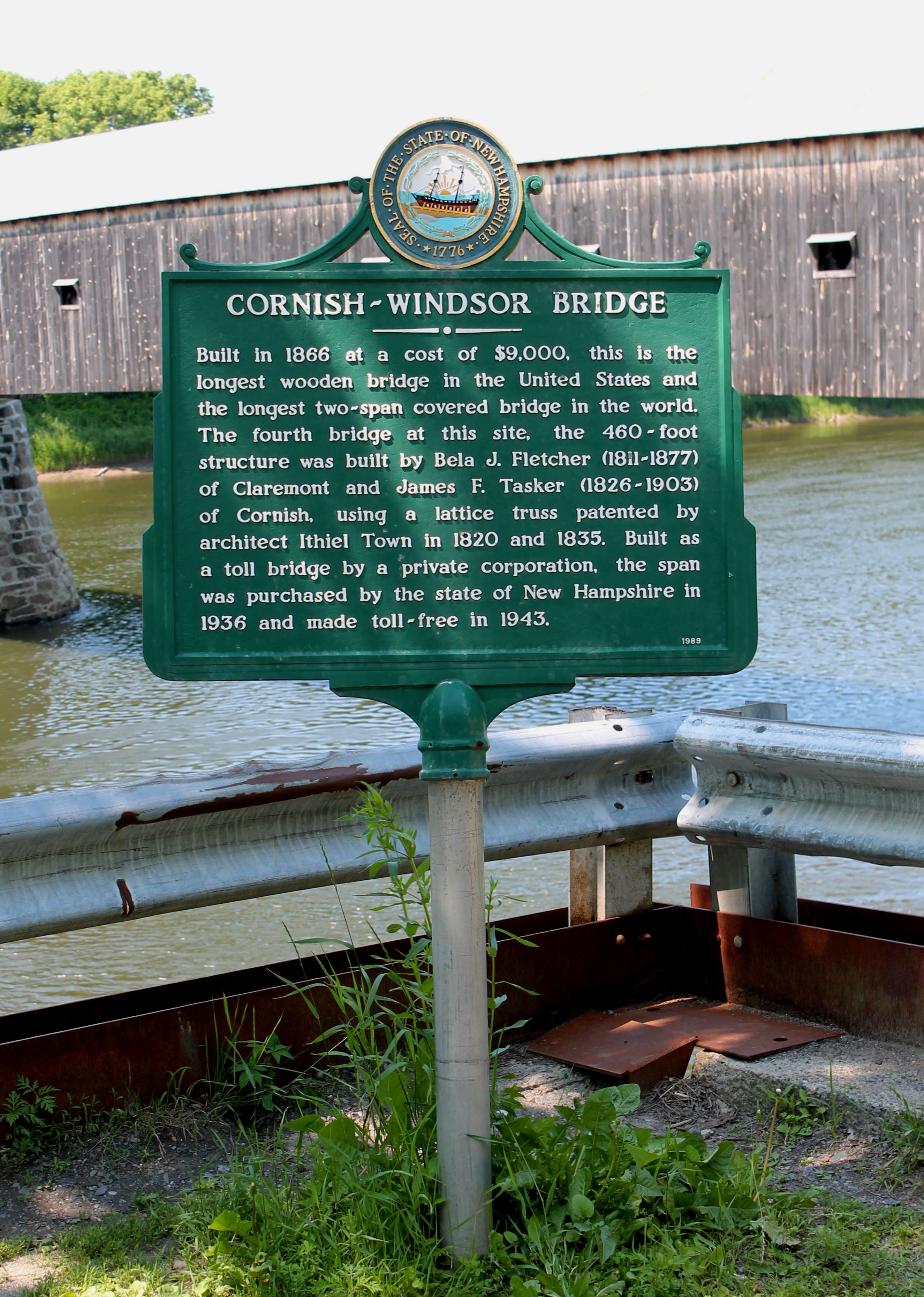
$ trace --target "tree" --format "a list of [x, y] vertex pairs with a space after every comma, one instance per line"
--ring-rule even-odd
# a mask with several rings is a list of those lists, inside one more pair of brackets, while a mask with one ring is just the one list
[[0, 71], [0, 149], [5, 149], [29, 143], [33, 123], [40, 110], [39, 106], [42, 87], [40, 83], [14, 73]]
[[60, 80], [43, 83], [13, 73], [0, 71], [0, 149], [194, 116], [208, 112], [212, 105], [212, 95], [189, 74], [163, 75], [152, 70], [127, 73], [100, 71], [89, 73], [77, 71]]

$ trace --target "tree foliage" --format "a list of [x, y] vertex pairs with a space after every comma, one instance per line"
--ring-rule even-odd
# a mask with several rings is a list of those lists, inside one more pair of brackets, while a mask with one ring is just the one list
[[10, 72], [0, 71], [0, 150], [8, 148], [193, 116], [208, 112], [212, 105], [212, 95], [189, 74], [164, 75], [156, 71], [119, 72], [99, 71], [88, 73], [77, 71], [60, 80], [44, 83]]
[[0, 71], [0, 150], [30, 142], [31, 126], [40, 113], [41, 83], [10, 72]]

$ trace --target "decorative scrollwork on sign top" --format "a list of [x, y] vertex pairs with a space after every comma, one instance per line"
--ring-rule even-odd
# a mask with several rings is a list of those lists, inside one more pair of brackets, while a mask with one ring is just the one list
[[[367, 233], [371, 236], [391, 265], [400, 260], [374, 220], [370, 204], [370, 182], [354, 176], [349, 182], [350, 191], [362, 198], [357, 211], [339, 233], [313, 251], [288, 259], [265, 263], [225, 263], [200, 260], [196, 244], [185, 242], [178, 248], [179, 256], [191, 270], [217, 273], [248, 270], [272, 273], [299, 270], [332, 262], [341, 257]], [[538, 243], [564, 264], [639, 271], [658, 270], [694, 269], [702, 267], [711, 253], [711, 245], [705, 240], [697, 241], [691, 258], [660, 262], [640, 262], [606, 257], [577, 246], [551, 227], [536, 211], [531, 198], [545, 187], [542, 178], [533, 175], [524, 183], [523, 218], [522, 228], [528, 231]], [[490, 259], [495, 262], [505, 260], [516, 245], [516, 232], [500, 253]], [[403, 262], [406, 267], [413, 263]]]

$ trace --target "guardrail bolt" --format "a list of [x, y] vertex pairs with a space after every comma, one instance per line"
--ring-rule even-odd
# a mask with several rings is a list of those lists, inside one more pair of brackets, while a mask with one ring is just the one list
[[726, 774], [725, 781], [728, 786], [733, 787], [738, 786], [741, 782], [741, 777], [738, 773], [731, 771]]

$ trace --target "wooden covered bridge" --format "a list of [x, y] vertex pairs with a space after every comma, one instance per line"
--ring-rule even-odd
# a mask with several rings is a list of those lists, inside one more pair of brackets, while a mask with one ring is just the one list
[[[523, 162], [522, 171], [546, 181], [537, 205], [549, 222], [573, 241], [622, 259], [663, 260], [687, 256], [700, 237], [713, 243], [712, 264], [733, 269], [733, 350], [736, 386], [746, 393], [882, 397], [924, 397], [924, 320], [919, 308], [924, 264], [924, 129], [905, 127], [872, 133], [626, 151], [600, 155]], [[289, 258], [315, 247], [341, 228], [358, 202], [321, 148], [272, 145], [261, 151], [215, 147], [218, 119], [198, 118], [0, 153], [0, 393], [13, 394], [158, 390], [160, 383], [159, 274], [181, 266], [177, 247], [193, 241], [205, 259], [243, 262]], [[371, 168], [377, 145], [370, 141], [369, 158], [356, 158], [356, 170]], [[371, 241], [351, 256], [377, 255]]]

